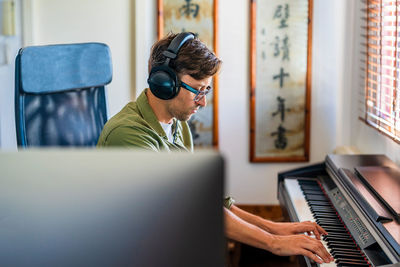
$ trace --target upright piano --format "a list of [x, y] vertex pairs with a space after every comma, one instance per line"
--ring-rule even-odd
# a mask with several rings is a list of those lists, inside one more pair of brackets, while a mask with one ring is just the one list
[[318, 264], [304, 256], [303, 265], [312, 266], [400, 266], [400, 168], [384, 155], [328, 155], [324, 162], [284, 172], [278, 173], [278, 198], [285, 214], [289, 217], [290, 221], [315, 221], [329, 233], [320, 240], [336, 261], [328, 264]]

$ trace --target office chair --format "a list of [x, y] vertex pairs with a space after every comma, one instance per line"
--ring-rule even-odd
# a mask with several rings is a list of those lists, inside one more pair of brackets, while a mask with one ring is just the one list
[[79, 44], [71, 44], [32, 46], [21, 49], [16, 58], [15, 83], [15, 107], [17, 142], [19, 147], [38, 146], [95, 146], [101, 131], [107, 119], [107, 114], [105, 86], [111, 82], [112, 74], [111, 54], [108, 46], [101, 43], [83, 43]]

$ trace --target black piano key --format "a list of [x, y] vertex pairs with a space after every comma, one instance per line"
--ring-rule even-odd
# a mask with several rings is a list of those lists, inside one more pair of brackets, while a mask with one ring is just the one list
[[333, 210], [332, 210], [330, 205], [321, 205], [315, 204], [311, 201], [307, 200], [306, 201], [310, 207], [310, 210], [312, 206], [313, 209], [324, 209], [332, 211], [335, 211]]
[[346, 228], [340, 227], [331, 226], [328, 226], [324, 227], [324, 231], [325, 229], [329, 234], [329, 232], [338, 233], [342, 233], [347, 234], [348, 232], [344, 229]]
[[342, 244], [346, 245], [344, 244], [355, 246], [357, 245], [353, 242], [351, 241], [347, 241], [339, 240], [341, 241], [335, 240], [328, 240], [328, 242], [327, 240], [328, 244], [332, 244], [333, 245], [338, 244]]
[[335, 237], [340, 238], [347, 237], [345, 238], [350, 238], [352, 237], [348, 234], [344, 235], [342, 234], [330, 233], [332, 234], [328, 234], [327, 237]]
[[313, 205], [309, 208], [313, 210], [324, 211], [335, 212], [331, 207], [327, 206], [319, 206]]
[[333, 223], [342, 224], [342, 222], [336, 218], [331, 219], [317, 218], [316, 221], [319, 222], [324, 223], [322, 222], [329, 223]]
[[313, 195], [307, 195], [305, 196], [306, 200], [322, 201], [326, 201], [327, 198], [325, 196]]
[[313, 214], [317, 214], [317, 216], [323, 216], [328, 215], [337, 216], [335, 212], [329, 211], [312, 211]]
[[319, 186], [318, 182], [315, 180], [299, 180], [299, 184], [304, 185], [308, 185], [312, 186], [316, 185]]
[[324, 208], [314, 208], [310, 209], [312, 213], [316, 215], [333, 214], [335, 216], [337, 216], [336, 212], [332, 210]]
[[337, 234], [345, 235], [349, 233], [343, 228], [337, 227], [325, 226], [324, 229], [328, 234], [328, 235], [330, 234], [328, 233]]
[[324, 228], [325, 225], [325, 227], [332, 226], [341, 226], [341, 224], [337, 222], [334, 222], [324, 221], [322, 222], [317, 222], [317, 224]]
[[330, 223], [318, 223], [320, 226], [324, 228], [324, 227], [333, 226], [340, 226], [340, 224]]
[[317, 216], [319, 215], [323, 215], [330, 214], [336, 216], [337, 216], [336, 212], [333, 211], [328, 209], [322, 208], [323, 209], [317, 208], [312, 208], [314, 209], [310, 209], [312, 214]]
[[332, 254], [339, 253], [350, 253], [356, 255], [361, 255], [359, 250], [357, 249], [340, 248], [331, 248]]
[[344, 259], [338, 259], [334, 261], [337, 263], [343, 263], [345, 262], [353, 264], [367, 264], [367, 261], [363, 259], [359, 260], [361, 259], [348, 259], [342, 258]]
[[356, 261], [364, 263], [367, 263], [367, 260], [362, 256], [357, 255], [341, 254], [337, 254], [333, 256], [335, 260], [335, 262], [341, 260], [349, 260]]
[[341, 225], [341, 222], [338, 220], [331, 220], [325, 219], [327, 220], [322, 219], [319, 219], [315, 221], [320, 225], [321, 224], [328, 224], [337, 225]]
[[335, 214], [326, 214], [328, 213], [323, 214], [315, 213], [317, 214], [313, 214], [316, 218], [317, 216], [316, 220], [318, 220], [322, 223], [331, 223], [343, 226], [343, 223], [339, 220], [337, 219], [337, 215]]
[[325, 206], [311, 206], [310, 209], [317, 211], [326, 211], [335, 212], [331, 207]]
[[310, 179], [298, 179], [299, 184], [317, 184], [318, 186], [318, 182], [316, 180]]
[[344, 248], [349, 249], [355, 249], [356, 251], [357, 247], [355, 245], [349, 244], [332, 243], [331, 243], [328, 243], [328, 247], [332, 249]]
[[342, 225], [342, 222], [336, 219], [332, 216], [330, 215], [324, 214], [324, 216], [315, 214], [313, 214], [316, 219], [315, 219], [318, 224], [322, 223], [329, 224], [338, 225]]
[[[330, 215], [321, 216], [314, 214], [313, 214], [316, 221], [319, 222], [323, 223], [324, 222], [336, 222], [338, 221], [334, 216]], [[339, 224], [341, 224], [343, 223], [339, 221]]]
[[302, 190], [320, 190], [320, 187], [317, 185], [302, 185], [300, 186]]
[[330, 254], [337, 256], [341, 255], [345, 255], [357, 257], [361, 257], [364, 258], [363, 252], [362, 252], [358, 250], [351, 251], [347, 250], [344, 250], [336, 249]]
[[336, 226], [340, 226], [341, 224], [340, 222], [336, 221], [316, 221], [318, 225], [322, 226], [323, 228], [323, 225], [330, 226], [328, 225]]
[[321, 186], [317, 181], [313, 180], [299, 179], [298, 181], [306, 201], [315, 220], [328, 234], [322, 237], [326, 241], [328, 249], [337, 262], [338, 266], [369, 266], [369, 264], [365, 257], [364, 253], [362, 252], [341, 220], [334, 207], [328, 197], [323, 191]]
[[336, 225], [333, 223], [324, 223], [326, 222], [318, 223], [317, 221], [318, 225], [319, 225], [323, 228], [325, 229], [325, 227], [334, 226], [340, 226], [340, 224], [336, 224]]
[[336, 253], [334, 258], [337, 259], [357, 259], [365, 261], [365, 258], [363, 256], [359, 255], [348, 254], [342, 253]]
[[326, 219], [324, 218], [329, 219], [335, 219], [338, 217], [332, 214], [323, 214], [325, 215], [320, 214], [322, 215], [316, 214], [315, 213], [315, 217], [318, 219]]
[[345, 253], [357, 255], [362, 255], [363, 253], [358, 247], [350, 248], [339, 247], [336, 247], [332, 248], [332, 253]]
[[[353, 244], [351, 245], [357, 246], [355, 245], [357, 244], [352, 241], [347, 242], [346, 240], [330, 239], [325, 239], [326, 242], [329, 242], [333, 244], [333, 243], [338, 242], [342, 242], [344, 244]], [[358, 247], [357, 248], [358, 250]]]
[[341, 230], [336, 230], [328, 229], [324, 228], [324, 230], [329, 234], [327, 235], [334, 234], [339, 234], [344, 235], [348, 233], [344, 230], [343, 231]]
[[[306, 188], [302, 185], [300, 186], [302, 190], [302, 191], [306, 192], [309, 191], [314, 191], [320, 193], [324, 193], [320, 188], [319, 186], [315, 186], [315, 188]], [[314, 185], [305, 185], [308, 186], [314, 187]]]
[[342, 265], [353, 266], [364, 266], [368, 267], [370, 265], [366, 262], [362, 263], [363, 262], [356, 262], [349, 260], [338, 260], [337, 262], [339, 267], [340, 266], [344, 266]]
[[345, 243], [331, 242], [327, 242], [327, 246], [332, 249], [338, 249], [342, 248], [358, 250], [358, 248], [356, 244], [352, 243], [353, 244], [349, 243]]
[[325, 196], [325, 194], [323, 192], [315, 190], [310, 190], [310, 189], [308, 190], [303, 190], [304, 195], [316, 195]]
[[355, 244], [351, 238], [349, 241], [349, 238], [344, 238], [330, 237], [330, 236], [323, 239], [328, 242], [328, 241], [341, 242]]
[[356, 256], [360, 256], [364, 257], [364, 255], [362, 251], [358, 249], [358, 248], [354, 250], [342, 249], [336, 248], [336, 250], [335, 248], [333, 252], [332, 250], [332, 254], [344, 254]]
[[306, 201], [310, 206], [315, 205], [322, 206], [326, 206], [331, 207], [331, 203], [328, 201], [318, 201], [306, 200]]
[[320, 202], [320, 201], [316, 203], [315, 201], [307, 201], [306, 199], [307, 204], [308, 202], [309, 207], [313, 206], [314, 207], [322, 207], [331, 208], [331, 204], [328, 202], [324, 202], [326, 203]]

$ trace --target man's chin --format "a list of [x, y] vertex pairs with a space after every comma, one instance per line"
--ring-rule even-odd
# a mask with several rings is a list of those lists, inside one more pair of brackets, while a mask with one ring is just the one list
[[180, 121], [186, 121], [190, 120], [190, 119], [193, 114], [189, 114], [187, 115], [177, 116], [176, 118]]

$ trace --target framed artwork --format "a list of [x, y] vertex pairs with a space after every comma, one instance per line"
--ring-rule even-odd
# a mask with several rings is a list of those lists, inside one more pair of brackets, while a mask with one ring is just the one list
[[311, 89], [311, 62], [312, 20], [312, 0], [252, 0], [250, 11], [251, 26], [250, 43], [250, 162], [297, 162], [309, 160], [310, 112]]
[[[158, 0], [158, 39], [160, 39], [169, 33], [177, 33], [185, 31], [192, 32], [213, 51], [217, 55], [217, 0]], [[218, 147], [218, 78], [216, 74], [212, 80], [213, 88], [212, 94], [207, 95], [207, 106], [201, 109], [188, 121], [192, 134], [195, 148], [201, 148]]]

